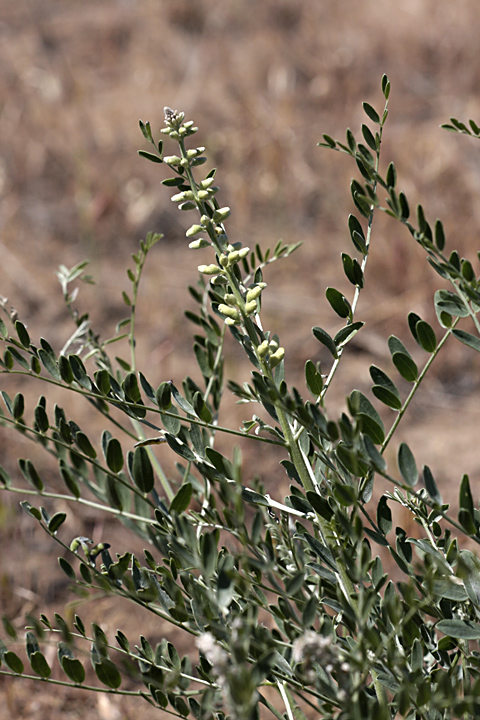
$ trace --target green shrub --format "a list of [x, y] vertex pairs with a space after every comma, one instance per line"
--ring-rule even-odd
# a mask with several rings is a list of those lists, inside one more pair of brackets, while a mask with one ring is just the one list
[[[130, 695], [176, 717], [249, 719], [261, 716], [301, 720], [305, 717], [384, 720], [397, 717], [428, 720], [480, 716], [480, 562], [472, 549], [480, 540], [480, 513], [473, 499], [467, 474], [460, 480], [458, 512], [449, 511], [427, 465], [420, 472], [408, 444], [399, 444], [396, 467], [388, 469], [384, 453], [432, 363], [450, 337], [480, 351], [480, 290], [472, 262], [453, 250], [447, 257], [442, 222], [429, 223], [420, 204], [412, 220], [406, 195], [397, 189], [397, 172], [392, 162], [382, 175], [378, 164], [391, 84], [384, 75], [381, 86], [386, 105], [380, 113], [366, 102], [360, 143], [348, 129], [344, 144], [324, 134], [321, 146], [350, 155], [360, 175], [350, 184], [355, 213], [347, 218], [353, 254], [342, 253], [342, 268], [353, 289], [351, 298], [330, 286], [325, 295], [340, 324], [334, 337], [318, 326], [312, 332], [331, 359], [325, 374], [319, 363], [306, 359], [304, 395], [285, 381], [284, 346], [260, 321], [267, 265], [292, 253], [299, 244], [251, 249], [229, 240], [225, 225], [231, 210], [218, 204], [214, 170], [204, 174], [204, 147], [186, 147], [197, 130], [182, 114], [165, 107], [165, 134], [179, 155], [163, 155], [163, 143], [154, 139], [149, 122], [139, 125], [151, 148], [139, 154], [169, 170], [163, 184], [173, 190], [178, 209], [196, 214], [188, 233], [191, 249], [210, 248], [208, 262], [199, 266], [200, 280], [189, 290], [199, 309], [185, 313], [195, 327], [193, 354], [204, 382], [200, 386], [188, 375], [179, 388], [170, 380], [154, 388], [136, 363], [135, 316], [139, 284], [147, 256], [161, 236], [150, 233], [133, 257], [134, 267], [127, 272], [132, 289], [123, 296], [130, 313], [111, 340], [102, 343], [75, 307], [71, 283], [84, 277], [86, 263], [58, 270], [64, 299], [76, 326], [66, 349], [58, 354], [46, 339], [34, 346], [25, 325], [7, 312], [0, 328], [4, 349], [0, 372], [60, 387], [83, 397], [106, 422], [100, 438], [92, 438], [59, 405], [52, 409], [42, 394], [28, 421], [24, 395], [1, 392], [6, 410], [0, 425], [17, 430], [55, 458], [65, 491], [52, 490], [30, 459], [18, 460], [23, 482], [0, 468], [1, 489], [35, 497], [42, 506], [23, 500], [21, 506], [60, 547], [60, 568], [83, 595], [103, 593], [120, 596], [172, 626], [172, 634], [153, 647], [145, 635], [128, 639], [120, 629], [112, 639], [95, 623], [88, 630], [77, 614], [72, 626], [59, 614], [30, 621], [24, 638], [6, 617], [4, 641], [0, 640], [1, 674]], [[335, 420], [328, 416], [325, 400], [345, 351], [364, 323], [355, 316], [371, 246], [372, 218], [381, 210], [406, 227], [443, 283], [433, 298], [439, 325], [436, 329], [412, 311], [408, 316], [409, 333], [425, 354], [421, 368], [397, 336], [388, 337], [392, 377], [381, 368], [371, 365], [372, 400], [355, 388], [347, 396], [348, 411]], [[71, 538], [67, 513], [47, 511], [57, 500], [109, 514], [147, 545], [142, 557], [81, 537]], [[291, 494], [281, 498], [258, 480], [243, 485], [241, 455], [233, 445], [237, 437], [261, 444], [266, 454], [280, 451]], [[225, 378], [224, 344], [232, 341], [252, 365], [249, 383]], [[246, 409], [241, 429], [222, 427], [222, 397], [231, 392]], [[410, 515], [419, 531], [411, 538], [401, 526], [393, 531], [392, 508], [397, 503]], [[480, 127], [453, 119], [446, 128], [480, 138]], [[182, 632], [192, 636], [192, 652], [181, 658], [173, 642]], [[111, 358], [110, 347], [113, 340], [129, 343], [130, 359]], [[168, 477], [157, 457], [176, 456], [176, 477]], [[387, 429], [375, 403], [394, 410], [395, 422]], [[215, 447], [216, 438], [224, 435], [233, 442], [228, 458]], [[57, 646], [58, 668], [46, 660], [45, 644]], [[99, 683], [90, 685], [84, 667], [88, 655]], [[385, 573], [381, 559], [390, 556], [393, 575]], [[460, 327], [463, 317], [475, 328], [475, 335]], [[82, 352], [68, 354], [76, 342]]]

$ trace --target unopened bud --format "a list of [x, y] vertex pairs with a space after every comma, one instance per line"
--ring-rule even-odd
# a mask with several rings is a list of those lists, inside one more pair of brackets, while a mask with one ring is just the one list
[[227, 304], [234, 306], [236, 305], [236, 299], [234, 295], [230, 293], [226, 293], [228, 294], [225, 294], [224, 299]]
[[269, 350], [268, 342], [265, 339], [257, 348], [257, 352], [258, 356], [262, 359], [268, 354]]
[[279, 343], [275, 340], [271, 340], [269, 343], [269, 347], [272, 352], [274, 352], [278, 349], [279, 345]]
[[272, 369], [278, 365], [284, 358], [285, 354], [285, 350], [283, 347], [279, 347], [277, 351], [274, 353], [270, 355], [270, 366]]
[[235, 251], [229, 253], [228, 256], [228, 264], [229, 266], [235, 264], [239, 259], [239, 252], [235, 250]]
[[220, 313], [235, 320], [239, 320], [239, 313], [237, 309], [222, 303], [223, 304], [219, 304], [218, 309]]
[[237, 324], [238, 320], [231, 318], [227, 317], [225, 320], [225, 324], [229, 326], [233, 326]]
[[252, 301], [246, 303], [245, 306], [245, 314], [250, 315], [256, 312], [257, 308], [257, 304], [256, 300], [252, 300]]
[[221, 254], [219, 258], [220, 265], [222, 265], [222, 267], [227, 267], [229, 263], [228, 261], [228, 257], [224, 254]]
[[163, 158], [164, 163], [165, 163], [170, 166], [176, 166], [180, 165], [182, 159], [175, 155], [172, 156], [167, 156]]
[[190, 237], [194, 236], [200, 232], [204, 231], [204, 227], [202, 225], [194, 224], [186, 231], [186, 237]]
[[262, 288], [257, 285], [257, 286], [251, 288], [247, 291], [246, 298], [247, 302], [249, 302], [253, 300], [256, 300], [260, 295], [262, 291]]
[[208, 246], [211, 244], [204, 238], [200, 238], [196, 240], [195, 240], [190, 243], [189, 244], [189, 248], [192, 249], [200, 249]]
[[186, 200], [186, 193], [184, 192], [180, 192], [182, 193], [175, 194], [171, 199], [172, 202], [181, 202]]
[[221, 222], [230, 216], [230, 208], [228, 207], [224, 207], [219, 209], [214, 212], [213, 217], [214, 222]]
[[210, 187], [213, 183], [214, 182], [214, 178], [213, 177], [209, 177], [200, 182], [200, 186], [202, 189], [206, 189]]
[[251, 248], [245, 247], [238, 251], [239, 253], [239, 258], [242, 259], [246, 257], [249, 253]]
[[219, 274], [211, 279], [210, 284], [215, 286], [216, 285], [226, 285], [227, 283], [227, 279], [223, 274]]
[[221, 268], [214, 264], [209, 264], [211, 265], [201, 265], [197, 268], [200, 273], [207, 275], [217, 275], [222, 272]]
[[201, 200], [204, 200], [208, 198], [210, 194], [207, 190], [199, 190], [197, 194], [198, 194], [198, 198]]

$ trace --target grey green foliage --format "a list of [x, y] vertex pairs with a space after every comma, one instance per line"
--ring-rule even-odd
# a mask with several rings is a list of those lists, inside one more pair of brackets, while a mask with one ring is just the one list
[[[198, 284], [188, 289], [197, 309], [185, 312], [194, 329], [192, 360], [199, 368], [178, 387], [165, 378], [156, 389], [150, 382], [148, 368], [138, 369], [135, 350], [135, 326], [138, 290], [147, 256], [162, 236], [148, 234], [127, 273], [131, 288], [122, 295], [128, 312], [111, 339], [102, 342], [76, 307], [72, 282], [86, 279], [86, 263], [57, 271], [74, 330], [59, 352], [43, 337], [38, 343], [22, 321], [6, 313], [0, 324], [0, 374], [28, 377], [46, 388], [34, 407], [26, 407], [24, 395], [3, 392], [2, 428], [17, 430], [56, 459], [63, 492], [49, 488], [49, 478], [30, 459], [20, 458], [15, 478], [0, 467], [0, 488], [29, 497], [20, 504], [59, 547], [59, 569], [82, 594], [103, 593], [123, 597], [171, 626], [172, 632], [154, 647], [145, 635], [128, 639], [121, 629], [111, 638], [95, 623], [87, 629], [78, 614], [71, 625], [60, 615], [29, 619], [24, 643], [10, 619], [4, 617], [4, 639], [0, 641], [0, 674], [66, 682], [86, 690], [129, 694], [175, 717], [253, 720], [262, 714], [282, 718], [447, 720], [480, 717], [480, 562], [473, 549], [480, 541], [480, 512], [466, 473], [459, 484], [457, 514], [444, 503], [430, 467], [420, 469], [408, 444], [398, 446], [396, 466], [388, 468], [385, 452], [430, 366], [448, 340], [480, 352], [480, 291], [473, 260], [444, 254], [447, 243], [441, 220], [432, 224], [419, 204], [413, 220], [393, 162], [380, 172], [380, 147], [387, 117], [390, 82], [382, 77], [383, 108], [379, 112], [367, 102], [359, 140], [347, 129], [345, 144], [324, 133], [321, 146], [349, 155], [359, 176], [350, 185], [354, 210], [347, 222], [352, 254], [342, 253], [342, 269], [353, 290], [348, 296], [331, 285], [325, 296], [340, 323], [333, 337], [321, 326], [312, 329], [326, 364], [305, 358], [306, 398], [287, 382], [284, 359], [287, 352], [276, 335], [261, 324], [261, 300], [270, 263], [288, 257], [300, 245], [278, 243], [273, 249], [249, 248], [229, 239], [226, 224], [231, 209], [220, 205], [214, 170], [203, 172], [204, 148], [187, 146], [198, 129], [180, 113], [166, 107], [163, 133], [179, 154], [165, 155], [148, 122], [139, 125], [150, 148], [139, 155], [164, 167], [168, 176], [163, 181], [181, 211], [196, 213], [187, 234], [190, 249], [204, 249]], [[407, 317], [410, 342], [391, 335], [386, 342], [392, 361], [386, 368], [370, 366], [371, 394], [347, 388], [347, 411], [332, 419], [327, 407], [328, 392], [345, 351], [365, 323], [355, 315], [372, 243], [373, 219], [383, 211], [405, 227], [443, 283], [432, 299], [440, 326], [434, 328], [413, 311]], [[89, 537], [72, 537], [68, 512], [48, 513], [54, 498], [110, 514], [145, 543], [143, 555], [116, 552], [107, 541], [94, 545]], [[242, 479], [242, 460], [235, 439], [280, 449], [290, 494], [279, 498], [275, 488]], [[47, 400], [50, 384], [82, 396], [107, 425], [100, 438], [79, 427], [67, 411]], [[225, 376], [224, 343], [233, 343], [253, 366], [247, 383]], [[232, 392], [246, 408], [241, 430], [222, 426], [222, 398]], [[418, 531], [411, 538], [402, 527], [393, 527], [392, 507], [397, 504], [410, 514]], [[452, 118], [448, 129], [480, 138], [477, 123], [466, 125]], [[191, 637], [192, 652], [182, 658], [174, 645], [179, 632]], [[165, 453], [177, 457], [177, 476], [167, 477], [160, 460]], [[85, 656], [89, 655], [98, 684], [86, 684]], [[220, 434], [231, 438], [231, 452], [223, 454], [215, 445]], [[124, 342], [128, 357], [112, 356], [111, 345]], [[57, 667], [44, 650], [48, 643], [57, 644]], [[395, 568], [391, 576], [384, 570], [381, 557], [390, 556]], [[394, 411], [394, 420], [386, 427], [382, 406]]]

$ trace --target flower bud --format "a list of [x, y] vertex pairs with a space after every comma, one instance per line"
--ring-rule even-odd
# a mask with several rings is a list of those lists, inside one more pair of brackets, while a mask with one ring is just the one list
[[198, 198], [201, 200], [204, 200], [208, 198], [210, 194], [207, 190], [199, 190], [197, 194], [198, 194]]
[[210, 187], [213, 183], [214, 182], [214, 178], [213, 177], [209, 177], [200, 182], [200, 186], [202, 189], [206, 189]]
[[250, 250], [250, 248], [248, 247], [244, 247], [238, 251], [239, 253], [239, 259], [243, 259], [244, 258], [249, 254]]
[[207, 275], [217, 275], [222, 272], [221, 268], [214, 264], [209, 264], [211, 265], [201, 265], [197, 268], [200, 273]]
[[189, 162], [187, 158], [182, 158], [179, 164], [184, 168], [188, 168], [189, 164]]
[[167, 156], [163, 158], [164, 163], [165, 163], [170, 166], [176, 166], [180, 165], [182, 159], [175, 155], [172, 156]]
[[239, 259], [239, 252], [237, 251], [233, 251], [228, 254], [228, 264], [229, 266], [235, 264]]
[[257, 285], [247, 291], [246, 298], [247, 303], [251, 301], [255, 300], [259, 297], [261, 293], [263, 288], [262, 288]]
[[187, 129], [190, 129], [193, 125], [193, 121], [188, 121], [184, 123], [184, 127]]
[[269, 350], [268, 342], [265, 339], [257, 348], [257, 352], [258, 356], [262, 359], [268, 354]]
[[70, 550], [75, 553], [80, 545], [80, 543], [76, 537], [71, 543], [70, 546]]
[[227, 279], [223, 274], [219, 274], [211, 279], [210, 283], [212, 286], [221, 285], [226, 285], [227, 283]]
[[232, 306], [236, 306], [236, 299], [234, 295], [230, 293], [226, 293], [228, 294], [225, 294], [224, 299], [227, 304]]
[[238, 321], [232, 318], [227, 317], [225, 320], [225, 324], [229, 326], [233, 326], [233, 325], [237, 324]]
[[219, 304], [218, 308], [219, 312], [226, 316], [235, 320], [238, 320], [240, 316], [238, 310], [234, 308], [222, 303], [223, 304]]
[[283, 347], [279, 347], [277, 351], [274, 353], [270, 355], [270, 366], [272, 369], [278, 365], [284, 358], [285, 354], [285, 350]]
[[180, 192], [182, 193], [175, 194], [171, 199], [172, 202], [181, 202], [185, 200], [186, 199], [185, 194], [185, 192]]
[[210, 245], [210, 243], [204, 238], [200, 238], [196, 240], [195, 240], [190, 243], [189, 244], [189, 248], [192, 249], [198, 249], [206, 247]]
[[220, 265], [222, 265], [222, 267], [227, 267], [229, 263], [228, 261], [228, 257], [224, 254], [221, 254], [219, 258]]
[[230, 212], [230, 208], [228, 207], [224, 207], [219, 209], [214, 212], [213, 217], [214, 222], [221, 222], [227, 218], [228, 218], [231, 213]]
[[269, 349], [273, 352], [274, 352], [278, 349], [279, 345], [279, 343], [275, 340], [271, 340], [269, 343]]
[[252, 301], [246, 303], [245, 306], [245, 314], [250, 315], [256, 312], [257, 308], [257, 304], [256, 300], [252, 300]]
[[190, 237], [194, 236], [200, 232], [204, 231], [204, 227], [202, 225], [194, 224], [186, 231], [186, 237]]

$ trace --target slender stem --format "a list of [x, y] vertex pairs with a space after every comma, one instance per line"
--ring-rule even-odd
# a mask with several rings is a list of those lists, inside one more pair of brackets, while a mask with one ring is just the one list
[[139, 256], [137, 267], [136, 275], [132, 283], [132, 287], [133, 295], [131, 307], [129, 334], [128, 332], [131, 357], [131, 366], [132, 372], [136, 372], [136, 345], [135, 332], [136, 310], [139, 285], [142, 272], [146, 257], [146, 253], [142, 251]]
[[[475, 325], [477, 331], [480, 336], [480, 321], [479, 321], [476, 313], [472, 309], [469, 301], [459, 286], [455, 282], [451, 281], [457, 293], [462, 300], [469, 313], [469, 315]], [[459, 319], [457, 317], [457, 322]]]
[[381, 452], [383, 453], [391, 440], [398, 426], [405, 414], [407, 409], [429, 369], [431, 365], [459, 321], [458, 316], [448, 329], [438, 344], [435, 350], [428, 359], [423, 369], [418, 377], [414, 382], [412, 388], [403, 405], [399, 411], [381, 447]]
[[285, 683], [281, 683], [280, 681], [277, 681], [277, 686], [285, 706], [288, 720], [296, 720], [292, 710], [285, 687]]
[[[330, 385], [337, 370], [346, 345], [344, 345], [338, 349], [336, 358], [325, 381], [317, 402], [322, 403]], [[361, 266], [362, 274], [364, 274], [368, 260], [371, 238], [375, 206], [372, 204], [369, 216], [365, 241], [366, 250], [363, 256]], [[351, 310], [349, 323], [353, 323], [353, 319], [360, 295], [361, 289], [359, 285], [356, 285], [353, 299], [351, 305]], [[378, 173], [380, 158], [380, 145], [376, 153], [375, 168], [375, 174]], [[383, 129], [383, 123], [379, 130], [380, 144], [382, 139]], [[373, 184], [373, 193], [375, 194], [377, 183], [376, 179]], [[384, 112], [388, 109], [388, 101], [386, 101]]]
[[[19, 375], [42, 380], [61, 388], [75, 392], [87, 398], [99, 399], [99, 395], [87, 390], [74, 387], [70, 385], [65, 385], [60, 382], [44, 376], [38, 376], [29, 371], [11, 370], [0, 370], [0, 374], [15, 375]], [[250, 434], [243, 431], [218, 425], [214, 426], [215, 431], [253, 440], [259, 442], [285, 447], [285, 443], [280, 440], [276, 440], [271, 438]], [[173, 417], [178, 420], [179, 415], [153, 407], [146, 408], [142, 405], [124, 400], [116, 399], [109, 397], [104, 398], [100, 398], [116, 407], [118, 405], [120, 410], [124, 406], [133, 410], [138, 409], [147, 410], [153, 413]], [[190, 424], [194, 424], [207, 429], [212, 429], [211, 425], [199, 419], [189, 417], [184, 420]], [[153, 425], [147, 421], [136, 418], [138, 422], [156, 430], [162, 432], [161, 428]], [[124, 432], [136, 441], [139, 439], [135, 434], [122, 426], [120, 426]], [[16, 423], [4, 415], [0, 415], [0, 423], [4, 421]], [[111, 418], [107, 413], [106, 417]]]
[[[131, 601], [160, 618], [196, 637], [199, 633], [182, 622], [175, 619], [161, 608], [153, 603], [145, 601], [135, 595], [112, 582], [111, 581], [110, 588], [111, 592]], [[73, 554], [74, 557], [83, 561], [77, 552], [74, 551], [56, 535], [49, 532], [48, 528], [39, 521], [40, 527], [62, 547], [67, 552]], [[93, 565], [89, 565], [89, 569], [92, 574], [101, 578], [104, 582], [109, 580], [108, 575], [104, 574]], [[94, 590], [98, 590], [105, 593], [104, 587], [91, 584], [87, 586]], [[76, 582], [81, 586], [86, 585], [81, 580]]]
[[108, 505], [104, 505], [83, 498], [56, 493], [34, 490], [3, 485], [1, 489], [7, 491], [23, 495], [33, 496], [53, 499], [57, 499], [73, 503], [84, 505], [111, 514], [144, 523], [148, 520], [144, 517], [130, 512], [119, 510]]
[[[459, 531], [475, 543], [480, 544], [480, 538], [467, 532], [460, 523], [451, 518], [448, 514], [432, 501], [425, 497], [422, 490], [418, 492], [413, 491], [412, 488], [405, 483], [403, 483], [384, 472], [377, 470], [378, 474], [380, 475], [394, 486], [403, 490], [412, 497], [417, 499], [435, 511], [446, 522]], [[401, 502], [393, 494], [391, 498], [399, 502]]]
[[220, 341], [217, 350], [212, 370], [207, 386], [203, 395], [206, 401], [212, 389], [215, 379], [218, 368], [222, 362], [224, 351], [224, 346], [226, 326], [224, 324], [221, 331]]
[[[105, 646], [110, 649], [120, 654], [126, 655], [134, 660], [146, 662], [159, 669], [167, 673], [177, 673], [178, 671], [179, 676], [185, 679], [205, 686], [217, 688], [218, 684], [210, 682], [199, 677], [187, 674], [171, 667], [147, 660], [140, 655], [124, 649], [106, 642]], [[81, 640], [84, 640], [92, 644], [95, 644], [95, 639], [79, 633], [71, 632], [72, 636]], [[62, 630], [55, 628], [51, 628], [49, 632], [56, 634], [62, 634]]]
[[[119, 475], [110, 470], [95, 459], [81, 452], [80, 448], [75, 447], [75, 450], [82, 459], [115, 480], [149, 504], [153, 508], [155, 508], [155, 504], [145, 496], [145, 494], [134, 485], [125, 480]], [[34, 435], [44, 440], [46, 439], [59, 446], [69, 450], [71, 449], [71, 445], [57, 438], [54, 439], [30, 427], [23, 426], [22, 430], [28, 431], [27, 438], [29, 434]], [[1, 420], [15, 426], [17, 425], [16, 420], [3, 416]], [[55, 457], [58, 456], [49, 449], [44, 448]], [[37, 494], [43, 494], [39, 490]]]
[[[0, 675], [32, 680], [39, 681], [50, 684], [62, 686], [71, 687], [78, 689], [109, 694], [119, 695], [136, 696], [141, 697], [142, 693], [139, 691], [132, 691], [116, 689], [110, 689], [106, 687], [102, 687], [80, 684], [48, 678], [43, 678], [37, 675], [29, 675], [24, 673], [20, 674], [10, 671], [0, 669]], [[180, 716], [175, 713], [171, 713]]]

